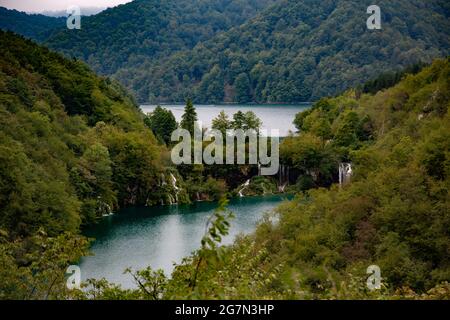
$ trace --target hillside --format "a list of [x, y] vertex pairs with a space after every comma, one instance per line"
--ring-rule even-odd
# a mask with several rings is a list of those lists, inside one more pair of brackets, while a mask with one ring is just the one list
[[28, 14], [14, 10], [9, 10], [3, 7], [0, 7], [0, 30], [11, 31], [20, 34], [28, 38], [41, 41], [47, 38], [53, 30], [64, 28], [66, 24], [66, 19], [64, 18], [51, 17], [39, 14]]
[[81, 224], [90, 223], [117, 207], [134, 203], [145, 203], [148, 199], [147, 193], [156, 187], [162, 164], [159, 159], [161, 150], [150, 130], [145, 127], [140, 110], [118, 85], [97, 76], [79, 61], [72, 61], [11, 33], [0, 31], [0, 230], [7, 230], [11, 238], [30, 235], [40, 229], [52, 235], [67, 231], [77, 232]]
[[[82, 18], [82, 30], [70, 30], [64, 29], [54, 34], [45, 41], [46, 45], [67, 55], [80, 58], [87, 62], [94, 70], [103, 74], [113, 74], [122, 68], [129, 69], [138, 65], [147, 60], [153, 61], [177, 51], [188, 49], [220, 32], [241, 24], [254, 15], [260, 10], [273, 2], [273, 0], [171, 0], [166, 1], [154, 0], [136, 0], [130, 3], [106, 10], [96, 15]], [[140, 76], [135, 74], [136, 79]]]
[[136, 92], [139, 101], [182, 101], [184, 96], [190, 95], [198, 102], [290, 102], [315, 100], [323, 96], [337, 94], [350, 87], [363, 83], [385, 71], [395, 71], [419, 61], [430, 62], [432, 58], [449, 55], [450, 41], [448, 34], [450, 27], [448, 2], [439, 0], [427, 1], [408, 0], [378, 1], [382, 14], [382, 30], [367, 30], [366, 25], [366, 10], [371, 1], [337, 0], [322, 1], [304, 0], [300, 1], [283, 0], [270, 7], [253, 19], [242, 25], [199, 44], [191, 51], [180, 53], [153, 63], [147, 61], [122, 68], [114, 76]]
[[[396, 71], [419, 62], [429, 63], [433, 58], [446, 56], [450, 53], [449, 24], [450, 9], [447, 1], [435, 0], [425, 2], [418, 0], [379, 1], [382, 17], [382, 30], [367, 30], [366, 25], [368, 1], [344, 0], [317, 1], [313, 0], [216, 0], [212, 1], [196, 0], [137, 0], [130, 3], [106, 10], [94, 16], [82, 18], [82, 30], [57, 29], [46, 37], [38, 36], [49, 47], [70, 56], [85, 60], [96, 72], [112, 76], [133, 92], [139, 102], [182, 102], [189, 96], [197, 103], [237, 102], [242, 103], [295, 102], [316, 100], [321, 97], [337, 94], [348, 88], [361, 84], [383, 72]], [[31, 32], [17, 27], [14, 31], [24, 34]]]

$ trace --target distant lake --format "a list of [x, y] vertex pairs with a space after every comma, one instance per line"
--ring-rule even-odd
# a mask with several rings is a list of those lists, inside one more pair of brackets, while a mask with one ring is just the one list
[[[270, 129], [278, 129], [280, 133], [280, 136], [287, 136], [290, 131], [296, 131], [293, 121], [298, 112], [308, 109], [312, 105], [309, 103], [300, 103], [302, 104], [292, 105], [267, 104], [261, 105], [238, 105], [234, 104], [230, 105], [195, 105], [199, 120], [202, 121], [204, 127], [211, 128], [212, 119], [216, 117], [222, 109], [232, 119], [233, 114], [240, 110], [243, 112], [252, 111], [260, 118], [263, 123], [262, 129], [266, 129], [270, 133]], [[170, 110], [174, 115], [178, 122], [179, 122], [184, 111], [184, 105], [167, 104], [169, 105], [160, 105], [163, 107]], [[152, 112], [156, 107], [156, 105], [141, 105], [141, 108], [144, 113]]]

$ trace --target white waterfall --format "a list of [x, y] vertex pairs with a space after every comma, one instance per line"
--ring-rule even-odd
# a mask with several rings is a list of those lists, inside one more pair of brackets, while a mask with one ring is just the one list
[[289, 183], [289, 166], [288, 166], [281, 164], [280, 165], [278, 173], [279, 178], [278, 187], [279, 192], [284, 192], [285, 188]]
[[178, 202], [178, 194], [180, 190], [180, 188], [175, 184], [177, 184], [177, 180], [175, 176], [171, 173], [170, 174], [172, 181], [172, 185], [175, 190], [175, 200], [177, 204]]
[[340, 163], [339, 166], [339, 185], [341, 186], [350, 182], [351, 177], [353, 172], [352, 171], [352, 164], [350, 163]]
[[245, 196], [242, 193], [242, 191], [248, 187], [250, 183], [250, 179], [248, 179], [242, 186], [241, 184], [242, 188], [238, 191], [239, 196], [241, 197]]

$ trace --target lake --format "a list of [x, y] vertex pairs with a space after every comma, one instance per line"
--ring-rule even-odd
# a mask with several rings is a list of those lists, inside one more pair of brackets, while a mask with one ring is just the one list
[[[200, 241], [204, 233], [207, 220], [217, 207], [217, 203], [209, 202], [196, 202], [190, 205], [180, 205], [126, 208], [114, 215], [104, 217], [98, 224], [82, 232], [88, 236], [96, 239], [90, 249], [95, 255], [82, 258], [80, 264], [82, 280], [90, 278], [100, 279], [104, 277], [108, 280], [121, 285], [126, 288], [135, 287], [130, 275], [123, 275], [124, 268], [143, 269], [150, 265], [154, 269], [162, 268], [169, 276], [173, 268], [173, 262], [179, 263], [183, 258], [200, 247]], [[230, 244], [238, 234], [247, 234], [252, 232], [265, 213], [271, 211], [284, 200], [292, 197], [285, 195], [265, 196], [235, 198], [231, 199], [228, 207], [235, 214], [235, 218], [231, 221], [230, 234], [222, 240], [222, 244]]]
[[[281, 137], [287, 136], [290, 131], [296, 131], [293, 121], [297, 113], [307, 109], [312, 105], [309, 103], [302, 103], [295, 105], [274, 105], [276, 104], [267, 105], [195, 105], [199, 121], [202, 121], [204, 127], [210, 128], [213, 118], [217, 117], [221, 110], [224, 110], [227, 115], [232, 119], [233, 114], [240, 110], [241, 112], [252, 111], [260, 118], [263, 123], [262, 129], [267, 129], [270, 134], [270, 129], [278, 129]], [[160, 106], [172, 111], [177, 121], [180, 122], [182, 114], [184, 113], [184, 105], [169, 104]], [[152, 112], [156, 107], [156, 105], [142, 105], [141, 108], [144, 113]]]

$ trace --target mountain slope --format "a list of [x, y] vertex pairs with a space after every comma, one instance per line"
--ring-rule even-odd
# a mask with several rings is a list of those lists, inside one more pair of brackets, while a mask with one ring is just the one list
[[0, 229], [7, 230], [12, 238], [29, 235], [40, 229], [52, 235], [65, 231], [77, 231], [82, 223], [89, 223], [120, 206], [132, 203], [145, 203], [149, 200], [148, 191], [158, 187], [161, 149], [149, 129], [144, 125], [143, 116], [138, 108], [119, 86], [97, 76], [81, 62], [69, 60], [13, 33], [0, 31]]
[[382, 15], [382, 30], [367, 30], [366, 25], [366, 9], [371, 1], [333, 0], [322, 1], [304, 0], [300, 1], [286, 0], [274, 5], [247, 23], [198, 45], [191, 51], [175, 55], [163, 61], [157, 61], [152, 65], [143, 63], [135, 69], [121, 70], [115, 76], [136, 92], [140, 100], [167, 101], [181, 101], [184, 95], [191, 95], [199, 102], [235, 101], [240, 102], [288, 102], [314, 100], [322, 96], [336, 94], [347, 88], [364, 82], [381, 72], [395, 70], [422, 60], [428, 63], [432, 58], [449, 54], [450, 44], [449, 6], [446, 2], [438, 0], [424, 2], [401, 0], [378, 2]]
[[175, 51], [188, 49], [220, 32], [241, 24], [261, 9], [272, 3], [274, 0], [169, 0], [165, 1], [155, 0], [136, 0], [130, 3], [106, 10], [94, 16], [83, 18], [81, 30], [70, 30], [64, 29], [54, 34], [46, 41], [46, 45], [67, 55], [81, 58], [86, 61], [98, 72], [105, 74], [113, 74], [120, 68], [129, 68], [149, 59], [161, 58]]
[[37, 14], [31, 14], [31, 15], [15, 10], [9, 10], [0, 6], [0, 29], [14, 32], [35, 40], [44, 40], [49, 36], [52, 30], [59, 29], [65, 27], [66, 19], [61, 17], [53, 17]]

